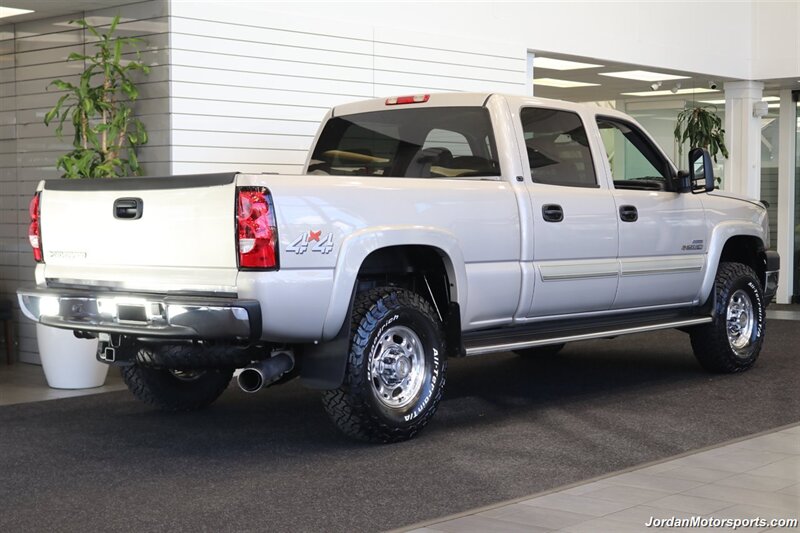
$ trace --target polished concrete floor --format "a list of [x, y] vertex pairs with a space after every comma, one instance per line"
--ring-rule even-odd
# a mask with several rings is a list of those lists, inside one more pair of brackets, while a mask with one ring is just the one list
[[[648, 524], [666, 524], [661, 529], [668, 531], [689, 530], [690, 521], [719, 520], [722, 527], [711, 527], [715, 531], [730, 531], [737, 529], [750, 532], [797, 528], [800, 505], [800, 424], [707, 450], [539, 495], [431, 522], [411, 529], [414, 533], [469, 532], [531, 532], [560, 531], [578, 533], [644, 531]], [[764, 519], [753, 526], [745, 526], [743, 520]], [[689, 520], [683, 523], [674, 520]]]
[[104, 385], [98, 388], [74, 390], [56, 389], [48, 387], [42, 368], [37, 365], [18, 363], [17, 364], [0, 366], [0, 406], [47, 400], [51, 400], [123, 390], [126, 389], [117, 370], [111, 369]]

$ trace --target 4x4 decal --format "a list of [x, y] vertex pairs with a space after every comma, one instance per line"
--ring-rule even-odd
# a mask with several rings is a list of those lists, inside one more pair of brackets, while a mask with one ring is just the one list
[[286, 252], [302, 255], [308, 251], [325, 254], [329, 254], [332, 250], [334, 246], [333, 235], [332, 233], [323, 234], [322, 230], [310, 230], [298, 236], [286, 249]]

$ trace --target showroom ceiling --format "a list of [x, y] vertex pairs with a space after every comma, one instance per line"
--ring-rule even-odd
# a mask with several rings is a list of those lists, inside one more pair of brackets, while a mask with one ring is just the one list
[[0, 19], [0, 24], [21, 22], [86, 11], [109, 8], [131, 3], [130, 0], [16, 0], [0, 0], [0, 8], [13, 8], [33, 11], [29, 13], [21, 14]]
[[[648, 98], [678, 96], [682, 98], [691, 98], [693, 94], [698, 99], [716, 99], [723, 98], [723, 85], [725, 81], [733, 81], [732, 78], [691, 73], [653, 67], [606, 61], [547, 52], [536, 52], [534, 67], [534, 94], [541, 97], [562, 99], [579, 102], [592, 101], [603, 101], [623, 99], [636, 99], [644, 101]], [[565, 88], [536, 84], [536, 80], [544, 79], [547, 84], [550, 79], [555, 84], [564, 85], [561, 81], [588, 85]], [[589, 66], [575, 68], [569, 63], [551, 65], [549, 61], [540, 62], [541, 58], [564, 60], [568, 62], [579, 62]], [[617, 73], [642, 79], [610, 76]], [[715, 92], [708, 88], [713, 82], [718, 87]], [[641, 95], [632, 95], [623, 93], [641, 93]], [[628, 74], [632, 71], [644, 71]]]
[[[710, 100], [719, 100], [724, 98], [724, 82], [737, 80], [728, 77], [679, 71], [648, 66], [636, 65], [541, 51], [535, 53], [534, 82], [543, 78], [553, 80], [562, 85], [559, 81], [570, 82], [587, 85], [567, 88], [534, 84], [534, 94], [539, 97], [560, 99], [578, 102], [591, 102], [623, 99], [642, 101], [667, 98], [673, 96], [685, 99]], [[800, 89], [800, 81], [796, 78], [764, 80], [765, 87], [764, 91], [765, 95], [776, 95], [780, 89]], [[614, 77], [607, 74], [638, 70], [656, 74], [646, 80], [638, 80], [622, 77]], [[572, 69], [570, 64], [552, 65], [550, 61], [545, 61], [543, 66], [536, 66], [542, 58], [583, 63], [590, 66]], [[715, 92], [710, 92], [709, 87], [713, 81], [718, 86]], [[624, 93], [642, 93], [636, 96]], [[568, 69], [562, 71], [552, 66]], [[652, 86], [660, 81], [660, 86]]]

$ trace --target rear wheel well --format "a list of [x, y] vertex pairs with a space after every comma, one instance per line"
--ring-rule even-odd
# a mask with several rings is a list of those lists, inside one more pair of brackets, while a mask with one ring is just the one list
[[423, 245], [402, 245], [378, 249], [369, 254], [362, 263], [358, 274], [356, 291], [359, 292], [382, 286], [394, 286], [406, 288], [413, 291], [432, 303], [445, 328], [448, 355], [457, 357], [465, 354], [461, 337], [460, 309], [457, 300], [457, 289], [452, 262], [444, 251], [436, 247]]
[[367, 256], [360, 267], [357, 280], [359, 292], [379, 286], [400, 286], [414, 291], [433, 303], [443, 318], [450, 303], [453, 286], [449, 275], [444, 253], [436, 247], [419, 245], [404, 245], [382, 248], [374, 251]]

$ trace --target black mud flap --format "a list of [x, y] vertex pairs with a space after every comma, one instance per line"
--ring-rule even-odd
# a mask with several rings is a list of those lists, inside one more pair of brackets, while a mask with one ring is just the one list
[[339, 388], [343, 381], [348, 360], [351, 332], [351, 318], [356, 293], [353, 291], [347, 313], [339, 332], [332, 340], [315, 344], [306, 344], [295, 347], [297, 352], [296, 365], [300, 378], [301, 383], [308, 388], [322, 390], [327, 390]]

